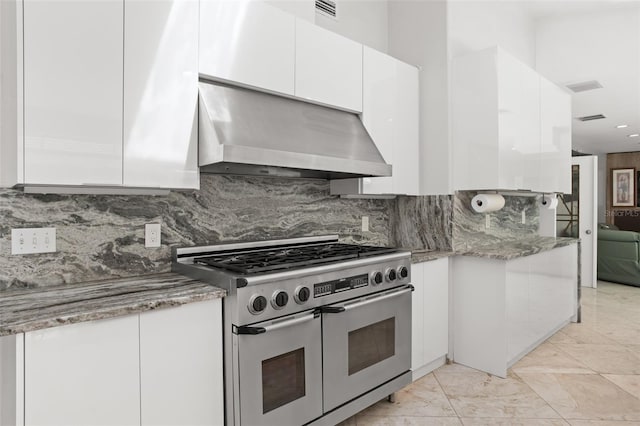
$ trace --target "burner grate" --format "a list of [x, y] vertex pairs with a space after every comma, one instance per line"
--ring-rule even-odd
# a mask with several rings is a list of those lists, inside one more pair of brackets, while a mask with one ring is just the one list
[[195, 263], [201, 264], [245, 275], [294, 269], [378, 255], [395, 251], [395, 249], [380, 247], [332, 243], [288, 248], [240, 251], [202, 257], [194, 259]]

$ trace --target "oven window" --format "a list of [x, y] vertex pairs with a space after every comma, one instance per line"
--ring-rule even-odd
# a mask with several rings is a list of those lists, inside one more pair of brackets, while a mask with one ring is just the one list
[[381, 321], [350, 332], [348, 336], [348, 374], [351, 375], [356, 373], [385, 359], [392, 357], [395, 353], [395, 318], [393, 317], [386, 320]]
[[305, 396], [305, 362], [304, 347], [296, 350], [262, 361], [262, 384], [263, 406], [263, 414]]

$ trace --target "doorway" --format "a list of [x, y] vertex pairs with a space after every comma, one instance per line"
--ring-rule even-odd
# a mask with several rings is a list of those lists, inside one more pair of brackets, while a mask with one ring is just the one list
[[572, 194], [560, 194], [556, 217], [556, 236], [577, 238], [581, 238], [581, 254], [580, 258], [581, 266], [580, 274], [582, 286], [596, 288], [597, 282], [597, 156], [581, 156], [572, 158]]

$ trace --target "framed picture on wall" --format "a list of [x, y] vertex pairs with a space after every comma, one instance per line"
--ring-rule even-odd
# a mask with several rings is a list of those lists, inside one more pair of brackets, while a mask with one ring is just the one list
[[636, 174], [634, 168], [626, 168], [624, 169], [612, 169], [612, 181], [613, 185], [612, 190], [612, 207], [635, 207], [635, 194]]

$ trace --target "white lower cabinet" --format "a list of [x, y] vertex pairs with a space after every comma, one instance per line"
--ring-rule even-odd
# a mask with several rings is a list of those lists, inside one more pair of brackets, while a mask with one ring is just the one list
[[411, 272], [412, 282], [415, 288], [412, 298], [412, 362], [413, 380], [419, 378], [445, 363], [448, 351], [449, 315], [449, 261], [447, 257], [422, 263], [413, 264]]
[[122, 317], [61, 326], [0, 338], [0, 425], [66, 425], [136, 425], [147, 426], [170, 425], [222, 425], [224, 421], [222, 361], [222, 328], [221, 299], [216, 299]]
[[224, 421], [222, 361], [222, 329], [221, 324], [222, 314], [220, 300], [184, 305], [173, 309], [147, 312], [140, 315], [140, 370], [141, 392], [141, 424], [145, 426], [166, 425], [222, 425]]
[[570, 321], [575, 319], [577, 307], [577, 245], [576, 244], [511, 260], [505, 260], [460, 256], [454, 257], [452, 270], [453, 350], [452, 357], [455, 362], [505, 378], [508, 368]]
[[138, 315], [119, 318], [62, 326], [25, 333], [25, 425], [64, 425], [68, 426], [105, 425], [140, 425], [140, 404]]

